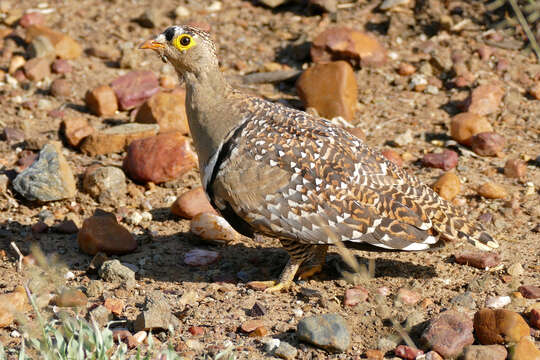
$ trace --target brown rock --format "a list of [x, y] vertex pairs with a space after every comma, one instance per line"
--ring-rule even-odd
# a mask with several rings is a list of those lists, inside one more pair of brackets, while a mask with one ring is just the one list
[[83, 307], [87, 305], [88, 299], [84, 293], [81, 290], [72, 288], [66, 288], [57, 295], [55, 299], [55, 304], [60, 307]]
[[421, 295], [417, 292], [404, 288], [400, 288], [396, 296], [396, 301], [397, 301], [404, 304], [410, 305], [414, 305], [420, 301], [421, 297]]
[[205, 331], [204, 332], [204, 328], [197, 326], [192, 326], [187, 330], [194, 336], [199, 336], [204, 335]]
[[230, 224], [221, 216], [210, 213], [204, 212], [196, 215], [191, 219], [190, 230], [193, 234], [198, 236], [202, 240], [212, 243], [225, 243], [238, 240], [240, 239], [240, 234], [234, 230]]
[[32, 25], [27, 28], [26, 37], [26, 42], [29, 43], [37, 36], [44, 36], [48, 38], [54, 47], [58, 57], [64, 59], [76, 59], [82, 54], [82, 47], [72, 38], [62, 33], [53, 30], [47, 27], [40, 25]]
[[455, 259], [458, 264], [469, 265], [477, 268], [482, 269], [488, 268], [496, 266], [500, 263], [500, 258], [498, 254], [493, 252], [477, 251], [467, 251], [455, 255]]
[[190, 219], [196, 215], [200, 213], [212, 213], [217, 215], [217, 213], [208, 200], [208, 198], [202, 187], [198, 187], [184, 193], [175, 201], [171, 207], [171, 212], [175, 215], [179, 216], [183, 218]]
[[465, 314], [452, 310], [448, 310], [440, 314], [431, 320], [422, 334], [421, 339], [428, 347], [432, 349], [445, 358], [451, 358], [459, 356], [462, 352], [464, 347], [470, 345], [474, 342], [472, 321]]
[[71, 63], [67, 60], [63, 59], [56, 59], [52, 64], [51, 66], [53, 73], [60, 74], [64, 74], [72, 72], [72, 67]]
[[398, 73], [403, 76], [408, 76], [413, 74], [416, 72], [416, 68], [411, 64], [407, 63], [401, 63], [398, 68]]
[[446, 171], [450, 170], [457, 166], [458, 160], [458, 155], [455, 151], [444, 149], [442, 153], [438, 153], [426, 154], [422, 159], [422, 163], [424, 166], [442, 169]]
[[118, 109], [117, 100], [115, 93], [112, 88], [106, 85], [102, 85], [92, 90], [87, 92], [85, 99], [87, 107], [95, 114], [99, 116], [107, 116], [114, 115]]
[[77, 225], [76, 224], [73, 220], [65, 220], [60, 223], [59, 224], [54, 226], [54, 231], [58, 233], [65, 234], [73, 234], [78, 233], [79, 230]]
[[44, 58], [34, 58], [27, 61], [24, 65], [24, 71], [25, 75], [29, 80], [34, 81], [39, 81], [50, 76], [51, 75], [50, 68], [50, 64], [48, 60]]
[[505, 164], [504, 169], [504, 173], [506, 177], [513, 178], [522, 178], [526, 175], [527, 171], [527, 167], [526, 163], [519, 159], [509, 159]]
[[421, 350], [405, 345], [399, 345], [394, 351], [395, 355], [403, 359], [410, 360], [414, 360], [420, 355], [424, 354], [425, 353]]
[[87, 49], [88, 55], [94, 56], [105, 60], [116, 61], [121, 55], [121, 51], [115, 47], [105, 44], [97, 44]]
[[355, 287], [346, 290], [344, 298], [344, 302], [343, 302], [345, 306], [354, 306], [358, 304], [367, 300], [368, 296], [368, 291], [365, 289], [361, 287]]
[[382, 351], [380, 350], [372, 349], [365, 351], [365, 357], [369, 360], [382, 360], [384, 359], [384, 355]]
[[523, 318], [517, 313], [509, 310], [501, 309], [489, 309], [485, 308], [477, 312], [474, 317], [474, 328], [477, 340], [483, 345], [500, 344], [511, 342], [517, 342], [523, 337], [529, 335], [530, 331], [529, 327]]
[[71, 95], [73, 90], [71, 84], [68, 80], [64, 79], [55, 79], [51, 84], [50, 90], [51, 94], [55, 97], [67, 97]]
[[126, 157], [123, 163], [123, 168], [128, 175], [134, 180], [144, 182], [152, 182], [157, 184], [175, 179], [179, 177], [194, 167], [197, 162], [197, 157], [191, 148], [187, 139], [179, 132], [170, 132], [143, 139], [133, 141], [129, 146]]
[[540, 287], [532, 285], [523, 285], [525, 286], [520, 286], [518, 289], [521, 294], [526, 298], [531, 299], [535, 299], [540, 298]]
[[118, 342], [122, 342], [129, 337], [132, 336], [131, 332], [128, 330], [124, 328], [114, 328], [113, 330], [112, 328], [112, 333], [114, 341]]
[[469, 105], [468, 107], [468, 111], [479, 115], [486, 115], [494, 113], [498, 110], [499, 106], [504, 95], [506, 91], [500, 85], [494, 84], [485, 84], [487, 85], [482, 85], [473, 90], [470, 97], [468, 101]]
[[38, 12], [28, 12], [23, 15], [19, 20], [19, 26], [20, 24], [23, 28], [27, 28], [34, 25], [42, 25], [45, 23], [45, 19], [44, 15]]
[[263, 337], [268, 335], [269, 334], [269, 330], [268, 328], [264, 326], [259, 326], [261, 327], [257, 327], [254, 331], [250, 332], [248, 336], [251, 337]]
[[95, 129], [89, 125], [88, 120], [84, 118], [80, 117], [74, 118], [69, 118], [62, 121], [61, 127], [62, 131], [68, 142], [71, 146], [76, 147], [80, 144], [82, 140], [93, 133], [94, 133]]
[[0, 328], [6, 327], [12, 324], [15, 319], [16, 314], [27, 310], [29, 306], [28, 303], [28, 299], [25, 291], [23, 287], [19, 286], [13, 292], [0, 295]]
[[381, 154], [388, 160], [400, 167], [402, 167], [403, 163], [403, 161], [400, 155], [395, 151], [391, 149], [385, 149], [381, 151]]
[[13, 143], [23, 141], [25, 140], [25, 134], [23, 130], [16, 128], [8, 127], [4, 127], [3, 129], [1, 138], [9, 143]]
[[106, 213], [100, 215], [95, 215], [85, 220], [81, 229], [78, 234], [78, 243], [82, 251], [93, 256], [100, 251], [109, 255], [116, 254], [118, 255], [130, 253], [136, 250], [137, 246], [137, 242], [133, 236], [128, 230], [118, 223], [114, 214]]
[[488, 182], [483, 184], [477, 189], [477, 193], [481, 196], [490, 199], [503, 199], [505, 198], [509, 195], [503, 186], [494, 183]]
[[459, 193], [461, 189], [461, 185], [459, 177], [454, 173], [456, 172], [451, 171], [444, 174], [437, 180], [433, 186], [434, 191], [445, 200], [452, 201]]
[[137, 139], [145, 138], [158, 134], [159, 126], [152, 124], [143, 124], [130, 123], [116, 126], [95, 132], [82, 141], [81, 150], [86, 154], [92, 156], [119, 152], [124, 151], [131, 142]]
[[351, 134], [364, 141], [365, 141], [366, 137], [365, 133], [364, 132], [361, 128], [357, 127], [353, 128], [349, 128], [347, 129]]
[[302, 73], [296, 84], [296, 88], [300, 98], [306, 107], [312, 107], [316, 109], [320, 116], [330, 119], [337, 116], [340, 116], [349, 121], [353, 120], [356, 109], [357, 101], [357, 86], [354, 72], [349, 64], [343, 61], [337, 61], [328, 63], [316, 64], [311, 67]]
[[116, 315], [121, 315], [125, 305], [125, 303], [122, 299], [110, 298], [106, 298], [104, 302], [104, 306], [112, 313]]
[[481, 156], [497, 156], [501, 155], [505, 144], [505, 140], [503, 136], [493, 132], [484, 132], [476, 134], [472, 137], [471, 142], [471, 147], [474, 152]]
[[386, 51], [380, 43], [373, 35], [361, 32], [357, 30], [345, 27], [334, 27], [324, 31], [314, 39], [310, 50], [312, 58], [314, 62], [324, 62], [340, 60], [347, 60], [354, 66], [377, 66], [386, 63]]
[[509, 360], [540, 360], [540, 350], [536, 347], [535, 343], [527, 338], [522, 338], [517, 344], [513, 345], [510, 349], [510, 355]]
[[120, 77], [111, 82], [111, 87], [114, 91], [118, 99], [118, 103], [121, 110], [128, 110], [136, 107], [142, 104], [153, 95], [159, 91], [159, 84], [158, 79], [152, 71], [132, 71]]
[[507, 356], [507, 351], [505, 347], [501, 345], [471, 345], [466, 347], [464, 353], [463, 360], [505, 360]]
[[157, 123], [160, 127], [160, 132], [178, 131], [186, 135], [189, 133], [189, 126], [187, 120], [187, 116], [185, 108], [185, 96], [186, 94], [184, 89], [180, 89], [172, 92], [158, 92], [145, 102], [139, 109], [135, 120], [140, 123]]
[[485, 117], [470, 112], [466, 112], [454, 116], [451, 121], [451, 137], [458, 142], [469, 147], [472, 142], [472, 137], [477, 134], [484, 132], [492, 132], [493, 130], [491, 126]]
[[245, 321], [241, 326], [241, 330], [244, 332], [249, 333], [253, 331], [259, 327], [264, 326], [265, 326], [265, 322], [263, 320], [257, 319], [250, 319], [252, 320]]
[[539, 329], [540, 331], [540, 309], [535, 309], [533, 308], [530, 313], [529, 318], [530, 324], [537, 329]]
[[536, 84], [529, 89], [529, 93], [534, 99], [539, 100], [540, 100], [540, 82], [537, 82]]

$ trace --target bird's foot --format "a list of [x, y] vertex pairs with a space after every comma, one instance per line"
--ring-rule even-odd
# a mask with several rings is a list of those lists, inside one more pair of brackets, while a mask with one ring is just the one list
[[272, 281], [274, 285], [269, 287], [265, 289], [265, 292], [271, 293], [280, 292], [287, 289], [292, 285], [292, 281], [283, 282], [279, 281], [281, 282]]
[[316, 274], [322, 271], [322, 265], [320, 264], [319, 264], [307, 267], [301, 267], [298, 272], [298, 278], [303, 280], [307, 279]]

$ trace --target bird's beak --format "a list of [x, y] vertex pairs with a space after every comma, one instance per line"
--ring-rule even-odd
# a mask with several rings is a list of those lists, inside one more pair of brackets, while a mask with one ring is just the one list
[[154, 39], [150, 39], [141, 44], [139, 48], [142, 49], [146, 49], [159, 50], [165, 48], [165, 45], [162, 43]]

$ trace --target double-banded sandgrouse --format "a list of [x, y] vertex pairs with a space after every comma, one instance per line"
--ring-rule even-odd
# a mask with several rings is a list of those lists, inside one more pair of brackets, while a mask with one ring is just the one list
[[169, 61], [184, 80], [187, 88], [186, 106], [190, 130], [198, 154], [202, 183], [211, 202], [240, 233], [249, 236], [259, 233], [279, 239], [291, 257], [275, 285], [269, 290], [278, 290], [290, 285], [296, 274], [307, 277], [321, 270], [328, 246], [338, 241], [364, 242], [384, 249], [423, 250], [437, 243], [440, 235], [450, 239], [465, 239], [483, 249], [498, 247], [497, 242], [478, 224], [465, 218], [452, 204], [442, 199], [431, 189], [346, 131], [321, 118], [234, 90], [225, 79], [219, 68], [215, 45], [208, 33], [191, 26], [172, 26], [152, 40], [146, 41], [140, 48], [156, 50], [164, 61]]

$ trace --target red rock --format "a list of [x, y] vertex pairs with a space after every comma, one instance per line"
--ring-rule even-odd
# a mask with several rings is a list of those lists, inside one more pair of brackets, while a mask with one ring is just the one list
[[527, 171], [527, 167], [526, 163], [519, 159], [509, 159], [505, 164], [504, 169], [504, 173], [506, 177], [513, 178], [522, 178], [526, 175]]
[[29, 80], [26, 76], [24, 70], [20, 69], [16, 71], [15, 72], [13, 76], [19, 83], [24, 83], [28, 80]]
[[324, 31], [314, 39], [310, 50], [312, 58], [314, 62], [324, 62], [340, 60], [347, 60], [354, 66], [377, 66], [386, 63], [386, 51], [380, 43], [373, 35], [361, 32], [357, 30], [345, 27], [334, 27]]
[[190, 219], [196, 215], [200, 213], [212, 213], [217, 215], [217, 213], [210, 203], [207, 196], [202, 187], [198, 187], [184, 193], [175, 201], [171, 207], [171, 213], [172, 213], [183, 218]]
[[500, 104], [505, 92], [504, 88], [497, 84], [485, 84], [487, 85], [482, 85], [474, 89], [468, 101], [469, 105], [468, 107], [468, 111], [479, 115], [486, 115], [494, 113], [498, 110]]
[[204, 335], [205, 331], [204, 328], [197, 326], [192, 326], [187, 330], [194, 336], [199, 336]]
[[532, 309], [529, 316], [529, 320], [531, 325], [537, 329], [540, 329], [540, 309]]
[[381, 151], [381, 153], [386, 159], [390, 161], [396, 165], [400, 167], [402, 167], [403, 163], [403, 161], [400, 155], [395, 151], [391, 149], [385, 149]]
[[520, 286], [518, 289], [519, 291], [523, 296], [524, 297], [528, 299], [535, 299], [540, 298], [540, 287], [531, 285], [523, 285], [525, 286]]
[[511, 342], [517, 342], [523, 337], [529, 335], [530, 329], [526, 322], [518, 313], [504, 309], [484, 309], [477, 311], [474, 317], [474, 327], [476, 338], [482, 345], [501, 344]]
[[260, 327], [265, 326], [265, 322], [263, 320], [257, 319], [250, 319], [252, 320], [245, 321], [241, 326], [241, 330], [244, 332], [249, 333]]
[[471, 142], [471, 147], [474, 152], [481, 156], [497, 156], [501, 155], [504, 147], [505, 141], [504, 137], [496, 133], [492, 132], [483, 132], [477, 134], [472, 137]]
[[435, 351], [444, 358], [451, 358], [458, 357], [462, 352], [464, 347], [470, 345], [474, 342], [473, 331], [473, 322], [464, 314], [453, 310], [449, 310], [441, 313], [431, 320], [422, 334], [421, 339], [429, 348]]
[[496, 266], [500, 263], [500, 258], [498, 254], [493, 252], [479, 251], [463, 251], [462, 253], [455, 255], [456, 263], [464, 265], [469, 265], [477, 268], [482, 269], [488, 268]]
[[60, 74], [64, 74], [72, 72], [73, 69], [71, 64], [68, 60], [62, 59], [56, 59], [52, 64], [51, 66], [53, 73]]
[[127, 229], [118, 223], [115, 214], [105, 213], [102, 215], [95, 215], [85, 220], [81, 229], [78, 234], [78, 241], [80, 249], [87, 254], [94, 255], [100, 251], [109, 255], [115, 254], [118, 255], [130, 253], [137, 249], [137, 241]]
[[315, 108], [320, 116], [330, 119], [337, 116], [340, 116], [349, 121], [353, 120], [357, 104], [357, 87], [355, 75], [353, 70], [349, 64], [343, 61], [338, 61], [329, 63], [315, 64], [301, 74], [296, 84], [296, 88], [299, 96], [306, 108], [311, 107]]
[[62, 59], [76, 59], [82, 54], [82, 47], [72, 38], [62, 33], [53, 30], [47, 27], [40, 25], [32, 25], [27, 28], [26, 37], [26, 42], [29, 43], [38, 36], [44, 36], [48, 38], [55, 49], [56, 55], [57, 56]]
[[19, 20], [19, 25], [20, 25], [24, 28], [28, 28], [29, 26], [36, 25], [42, 25], [45, 23], [45, 19], [44, 15], [38, 12], [28, 12], [23, 15]]
[[132, 335], [130, 331], [126, 329], [122, 328], [114, 328], [113, 330], [112, 328], [113, 337], [114, 341], [118, 342], [122, 342]]
[[27, 78], [32, 81], [39, 81], [45, 78], [50, 77], [51, 73], [50, 72], [50, 65], [49, 61], [45, 58], [34, 58], [27, 61], [24, 65], [24, 73]]
[[29, 150], [22, 150], [24, 151], [19, 154], [19, 158], [17, 162], [19, 172], [20, 172], [28, 167], [35, 162], [39, 156], [38, 154], [33, 152]]
[[51, 84], [50, 90], [51, 94], [55, 97], [67, 97], [71, 95], [73, 90], [71, 84], [68, 80], [64, 79], [55, 79]]
[[361, 287], [355, 287], [346, 290], [344, 298], [344, 305], [347, 306], [354, 306], [358, 304], [367, 300], [368, 296], [368, 291], [365, 289]]
[[399, 345], [394, 351], [395, 355], [403, 359], [412, 360], [416, 359], [417, 356], [424, 354], [424, 352], [423, 351], [409, 346], [403, 345]]
[[84, 118], [80, 117], [64, 119], [61, 126], [62, 131], [68, 142], [71, 146], [76, 147], [81, 143], [83, 139], [90, 135], [94, 133], [95, 129], [89, 125], [88, 120]]
[[25, 135], [23, 131], [17, 128], [5, 127], [3, 130], [3, 140], [7, 141], [8, 143], [19, 142], [24, 141], [25, 137]]
[[404, 288], [400, 288], [397, 293], [396, 300], [404, 304], [410, 305], [414, 305], [420, 301], [421, 297], [422, 296], [418, 293], [414, 291]]
[[106, 298], [104, 302], [104, 306], [112, 313], [116, 315], [121, 315], [125, 305], [125, 303], [122, 299], [112, 298]]
[[189, 126], [187, 120], [187, 116], [185, 108], [185, 90], [180, 89], [170, 92], [158, 92], [145, 102], [139, 109], [136, 116], [136, 121], [140, 123], [155, 123], [159, 125], [161, 133], [173, 131], [178, 131], [185, 135], [189, 134]]
[[73, 234], [78, 233], [79, 230], [77, 226], [74, 221], [70, 220], [67, 220], [63, 221], [54, 227], [54, 231], [58, 233], [65, 234]]
[[451, 121], [451, 137], [462, 145], [470, 146], [474, 135], [484, 132], [492, 132], [493, 130], [491, 126], [485, 117], [470, 112], [466, 112], [454, 116]]
[[452, 171], [443, 174], [436, 182], [433, 186], [434, 191], [438, 193], [442, 198], [446, 200], [451, 201], [458, 195], [461, 189], [461, 185], [459, 177]]
[[132, 71], [120, 77], [111, 82], [111, 87], [114, 91], [118, 99], [119, 106], [121, 110], [128, 110], [137, 107], [159, 91], [159, 84], [158, 79], [152, 71]]
[[458, 160], [458, 154], [454, 151], [446, 149], [441, 153], [437, 153], [427, 154], [422, 158], [422, 162], [424, 166], [443, 169], [443, 170], [447, 171], [457, 166]]
[[106, 85], [102, 85], [92, 90], [87, 92], [85, 99], [87, 107], [95, 114], [99, 116], [107, 116], [114, 115], [118, 109], [117, 100], [114, 90], [110, 87]]
[[158, 135], [144, 139], [136, 140], [131, 143], [128, 148], [127, 155], [123, 163], [123, 168], [128, 175], [134, 180], [144, 182], [152, 182], [158, 184], [178, 178], [196, 165], [197, 161], [197, 157], [191, 148], [187, 139], [179, 132], [172, 132]]
[[192, 266], [204, 266], [209, 265], [217, 261], [220, 257], [218, 252], [201, 249], [193, 249], [184, 255], [184, 261], [187, 265]]
[[94, 132], [89, 136], [85, 138], [81, 145], [82, 152], [92, 156], [119, 152], [124, 151], [134, 140], [138, 139], [147, 138], [157, 134], [158, 130], [158, 126], [154, 124], [147, 124], [127, 123], [102, 130]]

